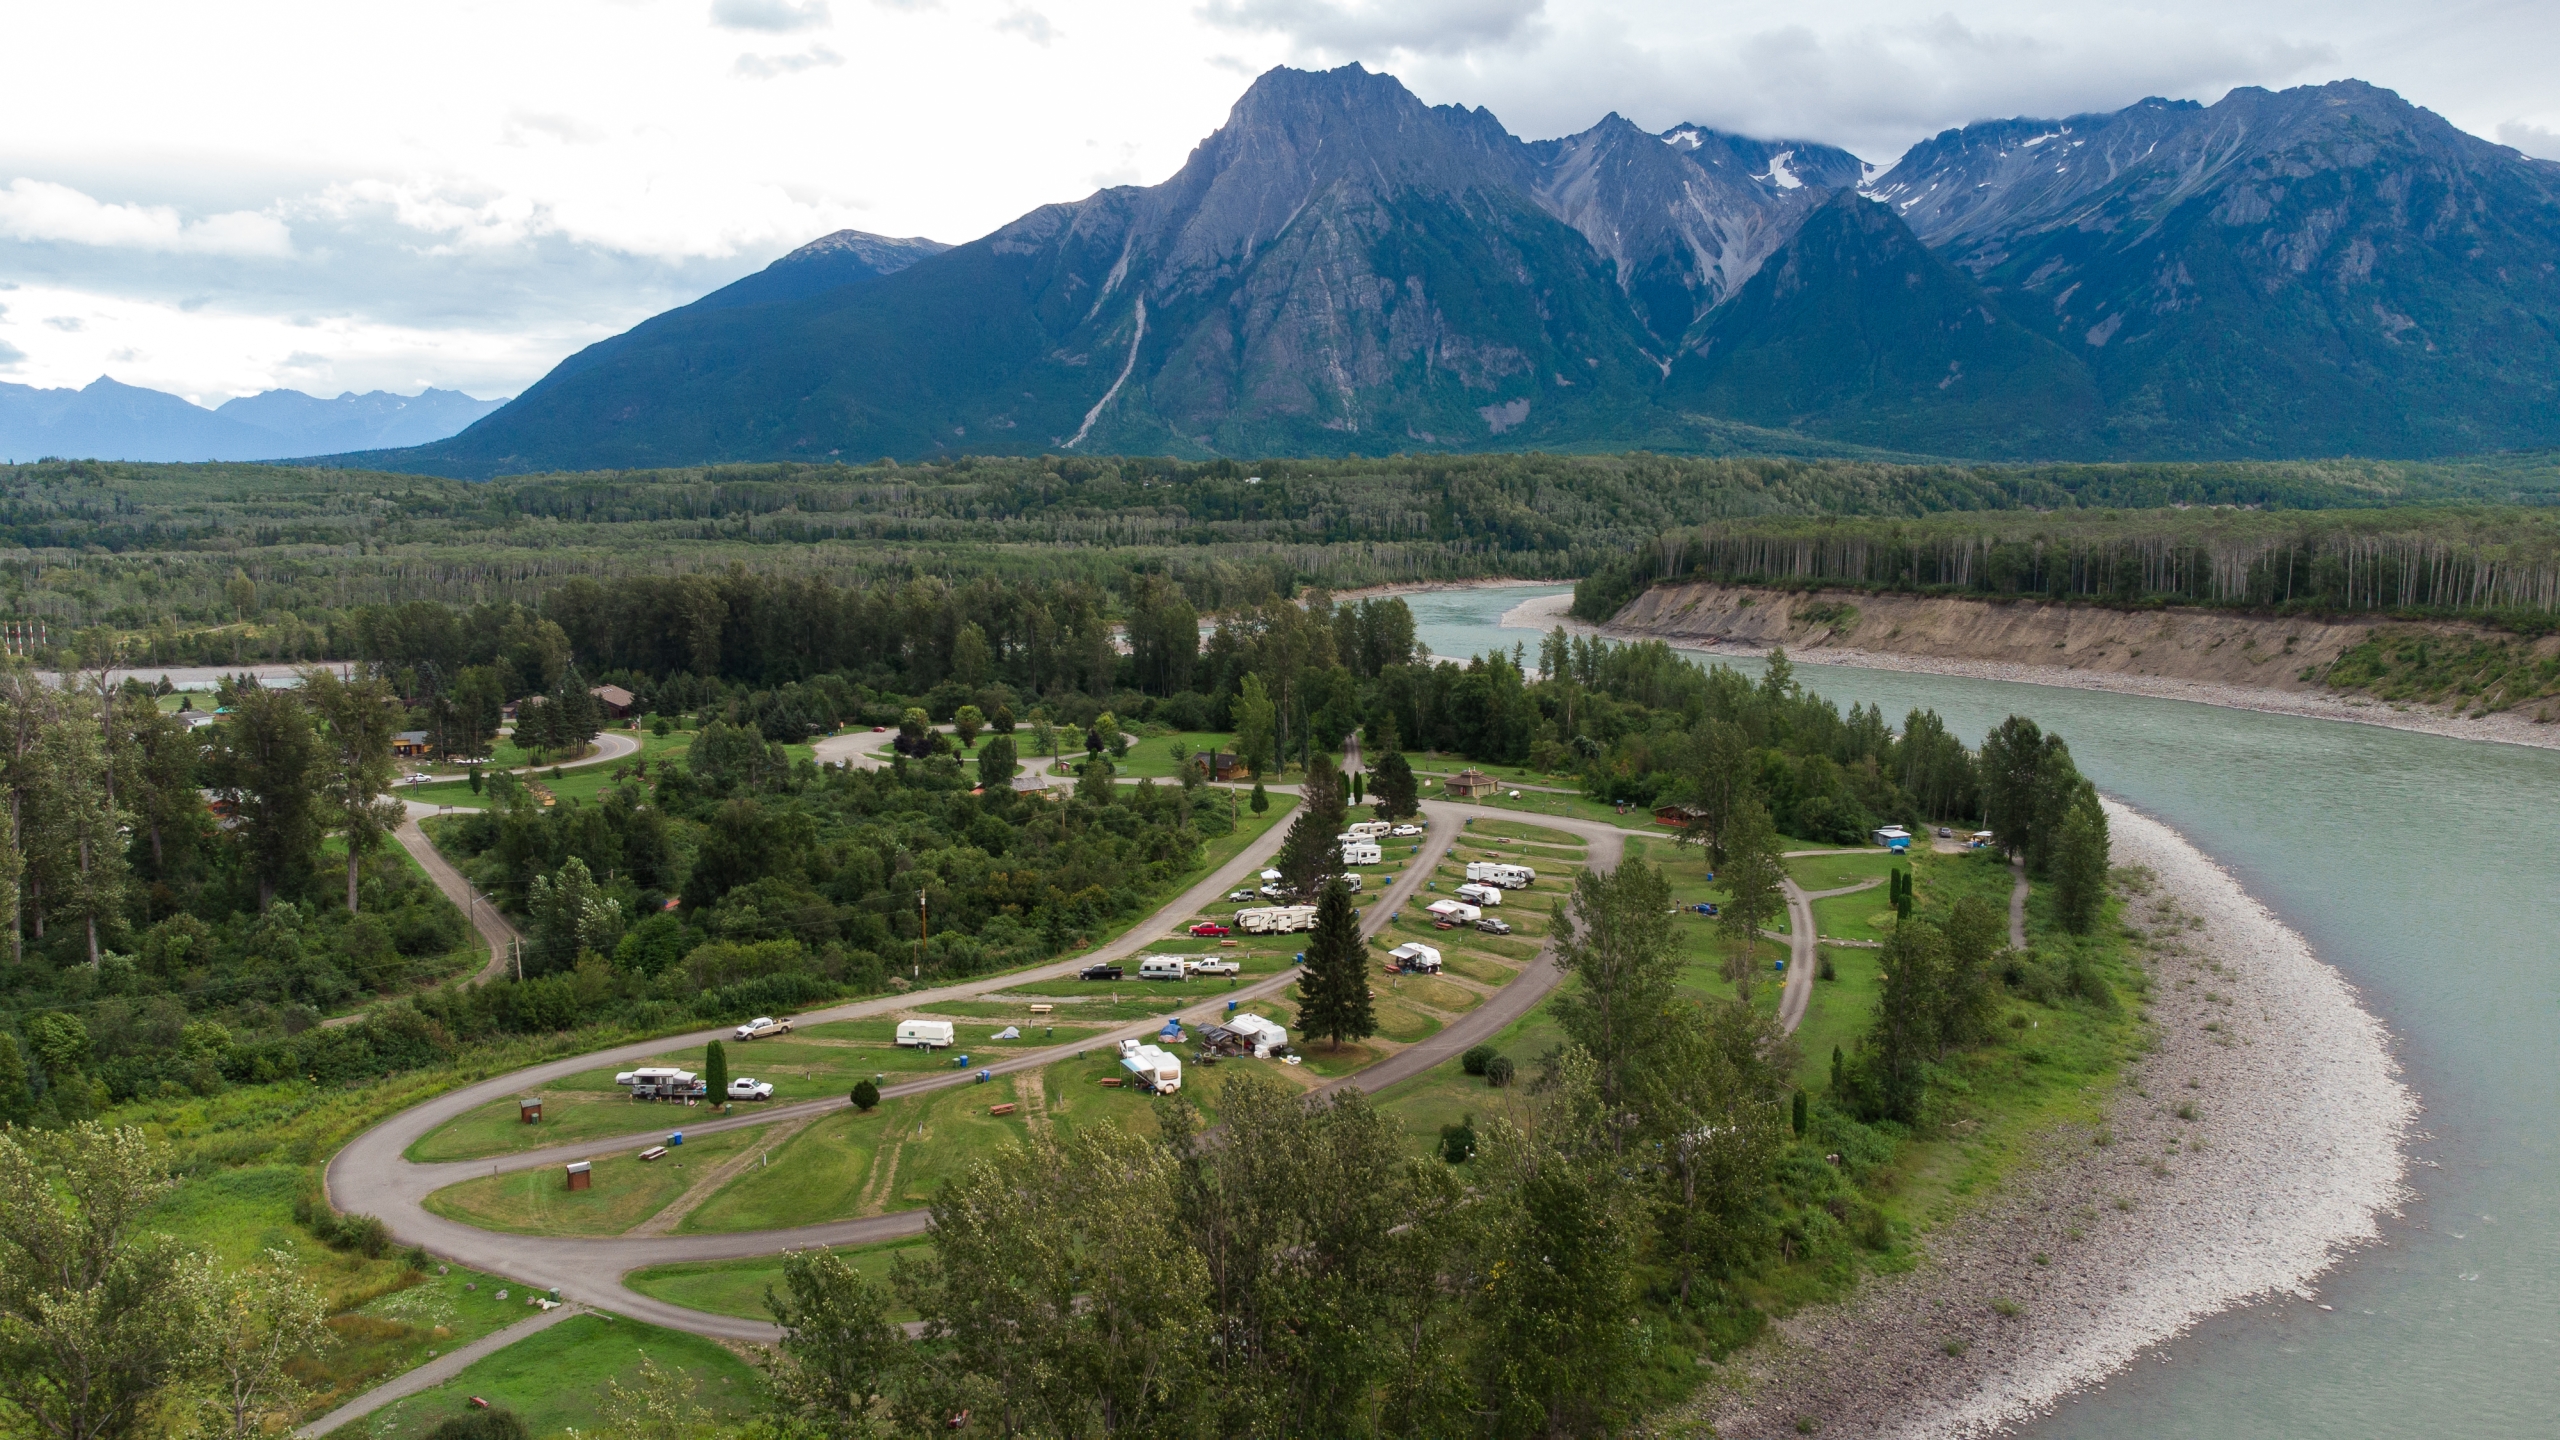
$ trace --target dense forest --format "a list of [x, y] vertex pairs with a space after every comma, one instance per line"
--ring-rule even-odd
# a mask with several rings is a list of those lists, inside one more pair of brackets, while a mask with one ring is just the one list
[[1721, 521], [1671, 532], [1594, 572], [1577, 585], [1574, 614], [1604, 621], [1650, 584], [1693, 580], [2086, 601], [2117, 605], [2207, 605], [2286, 613], [2475, 618], [2539, 634], [2560, 618], [2560, 516], [2547, 509], [2479, 508], [2332, 509], [2290, 512], [2214, 506], [2118, 512], [1943, 514], [1911, 519], [1840, 517]]
[[912, 580], [1076, 583], [1121, 601], [1139, 575], [1173, 583], [1202, 611], [1221, 611], [1316, 586], [1331, 588], [1489, 576], [1584, 576], [1646, 548], [1647, 579], [1664, 572], [1656, 541], [1697, 526], [1834, 516], [1901, 522], [1953, 513], [1998, 516], [2003, 538], [2069, 521], [2082, 534], [2177, 506], [2303, 512], [2385, 508], [2412, 534], [2459, 542], [2460, 520], [2400, 506], [2547, 506], [2560, 496], [2560, 470], [2547, 454], [2432, 463], [2346, 461], [2135, 465], [1915, 465], [1856, 460], [1523, 455], [1197, 464], [1150, 458], [963, 458], [924, 466], [751, 466], [515, 477], [479, 484], [407, 475], [239, 464], [147, 465], [78, 461], [0, 467], [0, 632], [21, 656], [57, 650], [87, 627], [113, 626], [151, 663], [227, 663], [351, 656], [345, 618], [359, 606], [425, 602], [540, 606], [550, 591], [578, 577], [784, 572], [850, 586]]

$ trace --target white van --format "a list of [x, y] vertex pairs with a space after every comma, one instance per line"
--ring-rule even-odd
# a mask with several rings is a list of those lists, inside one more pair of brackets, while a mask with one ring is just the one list
[[1503, 890], [1491, 885], [1478, 883], [1471, 883], [1459, 886], [1454, 893], [1461, 900], [1484, 906], [1500, 906], [1503, 902]]
[[1341, 863], [1346, 866], [1380, 864], [1383, 859], [1382, 847], [1372, 841], [1363, 840], [1344, 844], [1341, 848]]
[[903, 1020], [898, 1023], [895, 1042], [897, 1046], [929, 1049], [949, 1047], [955, 1043], [955, 1024], [949, 1021], [921, 1020]]
[[1181, 957], [1161, 956], [1141, 957], [1138, 974], [1141, 980], [1167, 980], [1180, 981], [1190, 977], [1189, 963]]

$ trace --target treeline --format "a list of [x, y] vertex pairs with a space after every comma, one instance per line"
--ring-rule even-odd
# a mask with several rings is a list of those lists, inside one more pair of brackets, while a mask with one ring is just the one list
[[2560, 613], [2560, 519], [2547, 510], [2345, 510], [2284, 514], [2228, 509], [2178, 509], [2089, 515], [1968, 515], [1892, 521], [1850, 518], [1716, 522], [1667, 534], [1594, 572], [1578, 584], [1573, 614], [1604, 622], [1649, 585], [1689, 580], [2086, 601], [2120, 605], [2174, 604], [2240, 607], [2264, 612], [2480, 617], [2540, 632]]
[[336, 625], [353, 607], [407, 602], [540, 604], [550, 590], [580, 576], [758, 571], [825, 576], [843, 586], [929, 577], [1072, 583], [1125, 595], [1135, 574], [1168, 575], [1202, 608], [1223, 609], [1314, 585], [1332, 588], [1489, 576], [1585, 575], [1685, 526], [1765, 517], [1918, 517], [1953, 511], [2038, 515], [2219, 505], [2301, 510], [2439, 503], [2548, 504], [2560, 483], [2546, 456], [2422, 464], [2351, 461], [2261, 464], [1965, 466], [1768, 458], [1709, 459], [1634, 455], [1517, 455], [1194, 464], [1152, 458], [968, 458], [925, 466], [741, 466], [511, 478], [480, 485], [415, 476], [234, 464], [171, 466], [76, 461], [0, 467], [0, 575], [12, 617], [62, 636], [102, 623], [124, 632], [139, 658], [162, 664], [349, 657]]

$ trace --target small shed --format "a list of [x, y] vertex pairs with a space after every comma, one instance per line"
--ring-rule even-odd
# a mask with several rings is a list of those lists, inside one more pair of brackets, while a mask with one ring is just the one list
[[1494, 793], [1499, 787], [1494, 778], [1473, 767], [1467, 767], [1445, 781], [1446, 793], [1459, 798], [1473, 799]]
[[519, 1109], [521, 1122], [527, 1124], [538, 1123], [542, 1116], [542, 1097], [536, 1096], [519, 1096]]
[[1193, 754], [1190, 762], [1194, 768], [1199, 769], [1207, 779], [1220, 782], [1234, 781], [1245, 778], [1248, 772], [1238, 755], [1232, 752], [1210, 751]]
[[1654, 808], [1653, 813], [1654, 824], [1668, 828], [1683, 829], [1691, 828], [1704, 820], [1707, 813], [1700, 807], [1676, 804], [1666, 804]]
[[585, 1161], [569, 1162], [565, 1167], [566, 1177], [566, 1188], [571, 1191], [583, 1191], [591, 1189], [592, 1169], [591, 1162]]

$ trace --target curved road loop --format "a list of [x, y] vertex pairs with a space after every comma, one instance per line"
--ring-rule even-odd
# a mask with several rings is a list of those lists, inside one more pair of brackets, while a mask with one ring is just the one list
[[[723, 1026], [565, 1058], [466, 1086], [409, 1109], [357, 1137], [333, 1158], [324, 1174], [328, 1195], [338, 1210], [380, 1217], [396, 1240], [442, 1258], [559, 1291], [560, 1298], [662, 1326], [724, 1339], [770, 1343], [779, 1333], [771, 1324], [683, 1308], [625, 1288], [621, 1276], [636, 1268], [673, 1262], [741, 1259], [821, 1246], [858, 1245], [923, 1233], [930, 1213], [920, 1209], [791, 1228], [744, 1233], [578, 1239], [528, 1236], [485, 1230], [431, 1214], [422, 1203], [432, 1192], [467, 1179], [563, 1164], [655, 1144], [664, 1129], [469, 1161], [419, 1164], [404, 1157], [412, 1144], [470, 1110], [543, 1084], [727, 1036]], [[1276, 825], [1223, 866], [1111, 942], [1079, 956], [1024, 970], [911, 993], [866, 999], [807, 1013], [801, 1024], [876, 1017], [1071, 977], [1084, 965], [1132, 956], [1263, 868], [1286, 836]], [[1561, 977], [1544, 948], [1530, 966], [1497, 992], [1431, 1037], [1314, 1092], [1347, 1085], [1371, 1092], [1418, 1074], [1499, 1032], [1541, 1001]], [[1581, 835], [1591, 842], [1588, 864], [1615, 864], [1623, 850], [1624, 831], [1594, 822], [1501, 812], [1433, 800], [1423, 807], [1432, 824], [1419, 853], [1362, 913], [1363, 934], [1376, 934], [1399, 907], [1414, 900], [1469, 818], [1508, 818]], [[1002, 1074], [1037, 1068], [1156, 1031], [1166, 1017], [1158, 1016], [979, 1067], [902, 1082], [882, 1090], [884, 1100], [975, 1082], [977, 1069]], [[849, 1106], [842, 1096], [763, 1108], [752, 1114], [686, 1121], [683, 1128], [693, 1136], [824, 1115]], [[1292, 971], [1212, 995], [1176, 1013], [1189, 1023], [1211, 1020], [1226, 1003], [1275, 996], [1297, 980]]]

